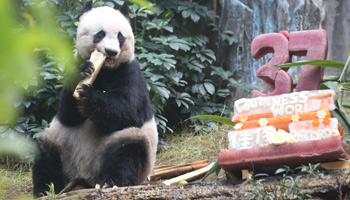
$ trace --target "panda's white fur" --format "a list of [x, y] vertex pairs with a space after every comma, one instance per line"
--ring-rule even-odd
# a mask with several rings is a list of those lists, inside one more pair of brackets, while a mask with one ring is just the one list
[[[79, 38], [76, 43], [77, 49], [81, 56], [87, 60], [90, 56], [91, 52], [95, 49], [97, 49], [101, 52], [106, 53], [105, 50], [106, 47], [120, 52], [117, 56], [117, 60], [116, 65], [134, 59], [134, 37], [132, 29], [129, 21], [121, 12], [117, 12], [113, 8], [105, 6], [103, 7], [95, 8], [81, 16], [79, 26], [77, 30], [77, 38]], [[106, 34], [105, 39], [100, 43], [96, 44], [96, 45], [92, 43], [94, 35], [101, 30], [109, 30]], [[119, 32], [123, 34], [127, 42], [123, 45], [120, 51], [118, 39], [116, 39]], [[107, 18], [109, 19], [108, 21], [104, 20]]]
[[[146, 86], [139, 69], [138, 62], [134, 55], [134, 36], [128, 18], [118, 10], [108, 7], [99, 7], [85, 12], [80, 18], [80, 22], [77, 32], [76, 44], [78, 52], [83, 59], [87, 60], [94, 49], [98, 49], [102, 53], [107, 54], [106, 49], [118, 52], [115, 56], [108, 57], [115, 61], [113, 66], [105, 65], [96, 80], [94, 88], [86, 87], [85, 101], [77, 102], [71, 95], [71, 90], [63, 88], [61, 96], [61, 105], [57, 114], [49, 125], [38, 137], [38, 146], [40, 154], [36, 159], [33, 169], [33, 176], [34, 194], [38, 195], [48, 190], [47, 184], [54, 183], [56, 192], [58, 192], [74, 180], [82, 180], [90, 186], [97, 184], [104, 184], [101, 179], [103, 164], [110, 159], [113, 163], [113, 157], [109, 158], [102, 157], [131, 144], [141, 144], [142, 149], [140, 153], [146, 155], [138, 160], [142, 164], [140, 172], [136, 170], [138, 179], [136, 183], [142, 183], [152, 171], [155, 162], [158, 139], [158, 133]], [[107, 87], [105, 79], [114, 82], [115, 87], [119, 87], [118, 82], [118, 77], [114, 79], [111, 74], [116, 72], [114, 68], [122, 72], [130, 70], [134, 79], [140, 76], [140, 80], [124, 80], [122, 88], [126, 91], [123, 95], [133, 95], [127, 102], [113, 102], [114, 98], [119, 98], [118, 95], [112, 98], [108, 96], [114, 94], [113, 88]], [[91, 112], [89, 98], [95, 98], [93, 102], [105, 96], [109, 98], [112, 108], [96, 107]], [[128, 126], [129, 122], [116, 117], [114, 122], [111, 108], [127, 115], [128, 119], [139, 118], [139, 115], [145, 115], [138, 120], [129, 124], [137, 124], [137, 126]], [[106, 32], [105, 37], [98, 43], [93, 42], [95, 34], [102, 30]], [[125, 104], [130, 107], [131, 113], [134, 105], [134, 101], [138, 102], [137, 112], [147, 112], [128, 114], [128, 108], [120, 107]], [[117, 39], [119, 32], [124, 36], [125, 41], [121, 45]], [[133, 88], [128, 89], [128, 83], [133, 83]], [[124, 124], [121, 131], [117, 123]], [[105, 129], [99, 127], [102, 121]], [[113, 184], [118, 185], [118, 180], [114, 180]], [[98, 118], [106, 118], [106, 122]], [[113, 176], [115, 172], [108, 172]], [[141, 88], [136, 93], [132, 90], [137, 90]], [[148, 100], [142, 100], [146, 96]], [[119, 79], [126, 78], [122, 76]], [[129, 183], [120, 183], [124, 185]]]

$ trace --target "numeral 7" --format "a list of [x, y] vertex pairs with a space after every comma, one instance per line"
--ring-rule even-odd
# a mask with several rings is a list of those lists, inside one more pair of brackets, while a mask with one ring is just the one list
[[[305, 60], [321, 60], [326, 59], [328, 47], [327, 33], [323, 30], [310, 30], [306, 31], [301, 31], [289, 33], [286, 31], [281, 31], [281, 33], [272, 33], [259, 35], [252, 41], [251, 50], [252, 56], [257, 60], [269, 53], [273, 53], [273, 56], [271, 60], [257, 70], [257, 76], [266, 82], [266, 89], [267, 89], [273, 92], [264, 93], [257, 90], [253, 90], [253, 97], [264, 96], [269, 96], [293, 92], [292, 91], [292, 87], [293, 81], [290, 75], [286, 72], [288, 68], [280, 69], [282, 68], [272, 68], [269, 66], [290, 62], [293, 55], [298, 56], [305, 56]], [[313, 90], [317, 90], [324, 73], [324, 68], [314, 66], [306, 65], [302, 68], [296, 88], [296, 91]]]

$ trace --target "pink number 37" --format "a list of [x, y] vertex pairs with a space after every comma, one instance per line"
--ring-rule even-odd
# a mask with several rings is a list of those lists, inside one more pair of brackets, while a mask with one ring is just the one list
[[[279, 33], [271, 33], [259, 35], [252, 41], [251, 48], [251, 55], [257, 60], [269, 53], [273, 53], [271, 60], [257, 70], [257, 76], [263, 80], [266, 84], [266, 89], [272, 91], [266, 93], [256, 90], [253, 91], [253, 97], [264, 96], [270, 96], [293, 92], [293, 81], [291, 76], [287, 72], [289, 68], [273, 68], [269, 66], [291, 62], [292, 55], [299, 56], [305, 56], [305, 60], [324, 60], [327, 56], [328, 45], [327, 34], [325, 30], [319, 29], [321, 30], [314, 30], [300, 31], [288, 33], [287, 31], [282, 31]], [[295, 91], [317, 90], [324, 73], [324, 68], [315, 66], [305, 65], [302, 69]]]

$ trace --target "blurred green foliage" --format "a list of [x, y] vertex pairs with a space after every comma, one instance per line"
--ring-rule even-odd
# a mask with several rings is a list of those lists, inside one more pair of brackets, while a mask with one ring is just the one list
[[[64, 59], [71, 57], [72, 51], [70, 43], [62, 38], [57, 32], [55, 28], [55, 22], [50, 14], [48, 9], [41, 9], [37, 7], [33, 7], [30, 11], [34, 14], [33, 16], [28, 13], [22, 13], [28, 22], [28, 26], [21, 26], [17, 19], [18, 19], [18, 13], [15, 13], [13, 1], [5, 0], [0, 3], [0, 23], [2, 24], [2, 28], [0, 40], [1, 45], [0, 48], [1, 72], [0, 81], [0, 121], [13, 120], [15, 116], [13, 110], [13, 103], [20, 99], [23, 94], [23, 91], [32, 83], [33, 79], [36, 75], [37, 58], [34, 52], [35, 48], [45, 47], [51, 49], [57, 57]], [[36, 18], [41, 23], [37, 23], [33, 19]]]
[[39, 52], [34, 49], [43, 48], [48, 48], [53, 55], [67, 61], [64, 64], [66, 73], [71, 71], [73, 65], [71, 61], [73, 50], [71, 41], [64, 38], [62, 34], [58, 33], [55, 20], [50, 10], [44, 5], [33, 7], [27, 7], [27, 11], [20, 11], [17, 9], [19, 5], [15, 1], [3, 0], [0, 4], [0, 23], [2, 27], [0, 38], [0, 67], [1, 71], [0, 80], [0, 122], [2, 126], [0, 128], [0, 155], [15, 155], [23, 158], [33, 155], [34, 148], [29, 140], [23, 135], [17, 134], [25, 131], [22, 127], [25, 123], [29, 122], [20, 117], [24, 112], [22, 112], [22, 106], [29, 108], [32, 102], [26, 101], [25, 96], [32, 92], [41, 82], [38, 78], [38, 73], [43, 70], [40, 66]]

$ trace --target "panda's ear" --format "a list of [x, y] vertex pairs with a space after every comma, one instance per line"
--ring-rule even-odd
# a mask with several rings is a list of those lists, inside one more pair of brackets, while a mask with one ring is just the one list
[[80, 19], [80, 15], [81, 16], [86, 12], [90, 11], [93, 7], [93, 0], [90, 0], [86, 2], [84, 6], [83, 10], [81, 10], [78, 16]]
[[91, 10], [92, 9], [93, 1], [94, 0], [89, 0], [89, 1], [85, 3], [84, 7], [82, 13], [83, 11], [83, 13]]
[[118, 10], [127, 18], [129, 18], [129, 9], [127, 1], [125, 1], [125, 2], [121, 8]]

